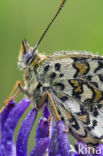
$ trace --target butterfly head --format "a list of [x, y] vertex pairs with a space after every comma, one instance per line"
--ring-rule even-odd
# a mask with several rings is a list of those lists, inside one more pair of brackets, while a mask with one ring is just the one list
[[27, 41], [25, 40], [23, 41], [22, 41], [20, 50], [18, 60], [18, 65], [20, 69], [24, 69], [31, 64], [33, 60], [35, 60], [36, 57], [38, 52], [37, 53], [37, 49], [34, 51], [33, 47], [30, 47]]

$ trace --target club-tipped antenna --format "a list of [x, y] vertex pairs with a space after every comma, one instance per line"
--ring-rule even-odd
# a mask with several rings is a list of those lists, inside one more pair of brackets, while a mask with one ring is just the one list
[[38, 47], [45, 35], [52, 24], [58, 15], [64, 5], [66, 1], [67, 0], [61, 0], [61, 3], [55, 15], [50, 22], [46, 28], [38, 42], [33, 50], [34, 53], [35, 51]]

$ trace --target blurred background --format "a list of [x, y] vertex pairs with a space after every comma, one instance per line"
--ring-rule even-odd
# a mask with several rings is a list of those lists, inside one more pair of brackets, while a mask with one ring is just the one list
[[[57, 10], [61, 0], [10, 0], [8, 1], [0, 0], [0, 108], [3, 104], [3, 101], [7, 98], [14, 85], [17, 80], [22, 80], [23, 72], [18, 69], [17, 64], [17, 60], [18, 54], [20, 47], [21, 41], [25, 38], [27, 39], [31, 46], [35, 46], [44, 30]], [[52, 53], [56, 51], [67, 50], [85, 50], [90, 51], [94, 53], [99, 52], [100, 55], [103, 55], [103, 0], [67, 0], [67, 1], [61, 12], [41, 43], [38, 49], [41, 53], [44, 52], [48, 54]], [[29, 140], [30, 144], [29, 151], [33, 148], [33, 142], [32, 135], [34, 135], [33, 131]], [[19, 95], [19, 99], [23, 98], [23, 95]], [[19, 128], [18, 127], [15, 132], [15, 137]], [[30, 107], [25, 114], [31, 109], [31, 105]], [[19, 127], [20, 126], [21, 122], [20, 120]], [[21, 118], [23, 119], [25, 115]]]

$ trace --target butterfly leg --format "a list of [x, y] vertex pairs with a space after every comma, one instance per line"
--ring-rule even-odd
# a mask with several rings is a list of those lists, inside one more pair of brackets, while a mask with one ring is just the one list
[[55, 113], [58, 120], [62, 120], [61, 119], [58, 113], [53, 100], [49, 92], [47, 91], [42, 97], [39, 102], [38, 101], [37, 108], [40, 109], [43, 105], [41, 104], [45, 101], [46, 97], [48, 97], [51, 103], [53, 109]]
[[[53, 109], [56, 115], [56, 117], [58, 120], [62, 120], [61, 119], [57, 111], [56, 107], [52, 98], [52, 97], [48, 91], [42, 96], [42, 97], [38, 103], [37, 106], [38, 109], [41, 109], [43, 106], [43, 102], [45, 101], [46, 97], [48, 97], [51, 103]], [[68, 127], [67, 126], [64, 132], [64, 133], [68, 133], [69, 131]], [[50, 115], [49, 120], [50, 124], [52, 120], [52, 115]], [[49, 130], [49, 134], [50, 136], [50, 132]]]
[[46, 93], [49, 98], [50, 101], [54, 111], [58, 120], [62, 120], [61, 119], [58, 113], [53, 100], [49, 92], [47, 91]]
[[[4, 105], [0, 110], [0, 115], [2, 113], [5, 108], [6, 108], [8, 104], [11, 99], [15, 99], [20, 92], [21, 90], [23, 93], [27, 93], [26, 92], [22, 85], [24, 84], [24, 80], [23, 82], [21, 82], [18, 80], [17, 79], [16, 83], [13, 88], [8, 98], [7, 99], [6, 101], [5, 99]], [[18, 87], [19, 87], [19, 88], [14, 96], [13, 95], [15, 91]]]

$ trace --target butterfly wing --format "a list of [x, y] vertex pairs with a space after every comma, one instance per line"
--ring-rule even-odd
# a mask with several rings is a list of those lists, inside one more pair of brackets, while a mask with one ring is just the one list
[[[50, 93], [53, 100], [58, 113], [60, 117], [64, 122], [69, 129], [70, 133], [78, 140], [86, 143], [90, 145], [96, 145], [100, 143], [103, 143], [102, 141], [103, 135], [103, 127], [101, 119], [103, 118], [103, 112], [99, 110], [98, 113], [99, 114], [95, 116], [92, 114], [96, 114], [96, 113], [94, 109], [92, 112], [80, 101], [70, 96], [66, 93], [62, 93], [62, 91], [58, 92], [56, 89], [52, 89], [51, 91], [50, 89]], [[53, 118], [55, 115], [55, 114], [53, 110], [51, 105], [48, 106], [52, 108], [49, 109], [52, 110]]]
[[[60, 113], [61, 119], [65, 120], [66, 125], [68, 126], [73, 136], [79, 140], [81, 140], [86, 143], [90, 143], [94, 144], [103, 142], [102, 141], [102, 133], [103, 135], [102, 128], [103, 130], [102, 122], [102, 118], [103, 114], [102, 110], [103, 100], [103, 89], [102, 91], [103, 83], [102, 77], [103, 73], [103, 57], [102, 57], [95, 55], [80, 53], [65, 52], [61, 53], [57, 53], [52, 55], [49, 59], [44, 62], [43, 67], [44, 65], [44, 70], [42, 74], [41, 73], [42, 82], [49, 88], [48, 90], [50, 93], [57, 109], [59, 115]], [[54, 117], [56, 115], [53, 111], [51, 106], [49, 106], [50, 108], [50, 112], [51, 110]]]

